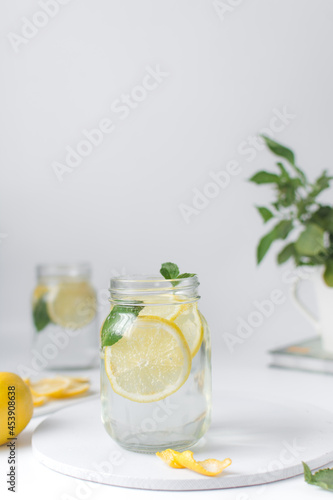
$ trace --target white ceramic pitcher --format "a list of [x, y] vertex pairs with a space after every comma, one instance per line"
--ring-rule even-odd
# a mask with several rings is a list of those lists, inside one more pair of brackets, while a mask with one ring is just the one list
[[293, 284], [291, 290], [291, 295], [297, 307], [314, 327], [316, 331], [322, 338], [322, 343], [324, 350], [330, 353], [333, 353], [333, 287], [327, 286], [322, 276], [324, 268], [320, 267], [313, 274], [310, 278], [314, 286], [318, 312], [318, 319], [300, 299], [298, 293], [302, 279], [298, 278]]

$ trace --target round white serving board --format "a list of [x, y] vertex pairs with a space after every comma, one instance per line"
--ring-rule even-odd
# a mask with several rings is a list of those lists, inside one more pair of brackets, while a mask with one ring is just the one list
[[99, 396], [99, 392], [90, 390], [88, 392], [78, 396], [64, 399], [51, 399], [44, 404], [44, 405], [39, 407], [35, 407], [33, 413], [33, 417], [37, 418], [51, 413], [57, 412], [57, 411], [70, 406], [73, 405], [82, 403], [83, 399], [85, 402], [88, 400], [96, 399], [97, 396]]
[[249, 398], [241, 393], [222, 392], [215, 395], [212, 425], [206, 435], [192, 449], [195, 459], [217, 458], [221, 460], [227, 457], [232, 458], [232, 465], [219, 476], [207, 477], [186, 469], [172, 469], [153, 454], [142, 454], [126, 451], [114, 442], [105, 431], [100, 419], [100, 403], [98, 399], [90, 400], [61, 410], [44, 420], [34, 432], [32, 443], [34, 454], [43, 464], [58, 472], [78, 478], [112, 485], [136, 488], [159, 490], [203, 490], [235, 487], [267, 483], [301, 474], [303, 470], [302, 461], [306, 462], [312, 468], [322, 467], [333, 460], [333, 414], [313, 406], [287, 401], [278, 403]]

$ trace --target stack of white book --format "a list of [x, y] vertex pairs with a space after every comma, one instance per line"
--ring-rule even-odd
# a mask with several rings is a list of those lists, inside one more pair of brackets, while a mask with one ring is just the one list
[[329, 353], [323, 350], [320, 337], [316, 337], [309, 340], [299, 343], [291, 345], [278, 349], [269, 351], [271, 358], [271, 362], [270, 366], [275, 367], [279, 367], [300, 370], [310, 371], [329, 374], [333, 374], [333, 353]]

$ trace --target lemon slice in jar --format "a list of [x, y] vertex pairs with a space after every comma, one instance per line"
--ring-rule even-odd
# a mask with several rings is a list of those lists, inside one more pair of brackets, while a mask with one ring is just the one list
[[47, 305], [48, 312], [52, 322], [61, 326], [74, 329], [81, 328], [92, 321], [96, 314], [96, 298], [95, 293], [91, 286], [86, 282], [64, 282], [55, 288], [48, 300]]
[[105, 370], [114, 392], [133, 401], [145, 403], [158, 401], [174, 393], [186, 382], [191, 370], [191, 354], [187, 343], [179, 328], [168, 320], [155, 316], [143, 316], [137, 318], [133, 324], [123, 337], [113, 345], [105, 347]]
[[38, 301], [45, 295], [49, 292], [49, 287], [40, 284], [34, 289], [32, 298], [33, 306], [35, 306]]
[[157, 316], [164, 319], [171, 320], [179, 314], [181, 310], [182, 305], [180, 303], [176, 303], [177, 299], [172, 295], [164, 294], [164, 295], [145, 297], [144, 302], [150, 303], [146, 305], [140, 313], [139, 316]]
[[198, 308], [196, 303], [182, 304], [180, 311], [171, 320], [175, 325], [179, 327], [185, 338], [189, 346], [192, 358], [196, 355], [201, 345], [203, 338], [203, 326]]

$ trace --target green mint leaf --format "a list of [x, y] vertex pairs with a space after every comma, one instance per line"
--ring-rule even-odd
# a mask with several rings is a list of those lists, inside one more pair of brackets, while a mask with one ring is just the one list
[[325, 250], [324, 243], [324, 231], [321, 227], [316, 224], [312, 223], [308, 223], [304, 231], [300, 235], [298, 239], [295, 243], [295, 249], [298, 254], [302, 256], [309, 256], [309, 257], [317, 255]]
[[257, 250], [257, 263], [259, 264], [262, 260], [266, 254], [270, 247], [273, 242], [278, 239], [285, 239], [293, 227], [292, 221], [286, 220], [282, 220], [266, 235], [260, 240]]
[[102, 327], [101, 334], [101, 347], [111, 346], [121, 339], [130, 326], [132, 325], [142, 309], [145, 307], [141, 306], [133, 304], [134, 305], [115, 305], [112, 309], [110, 313], [107, 317]]
[[33, 319], [37, 332], [39, 332], [43, 330], [51, 321], [50, 317], [49, 316], [47, 308], [47, 304], [43, 296], [37, 301], [33, 309]]
[[263, 184], [276, 183], [278, 184], [280, 180], [280, 177], [276, 174], [264, 171], [259, 171], [248, 180], [251, 182], [253, 182], [257, 184]]
[[177, 279], [182, 279], [189, 278], [197, 275], [193, 273], [181, 273], [183, 274], [179, 274], [177, 277]]
[[[179, 274], [179, 269], [177, 265], [173, 263], [167, 262], [168, 263], [163, 263], [161, 267], [160, 272], [165, 279], [183, 279], [195, 276], [197, 274], [191, 273], [185, 273]], [[172, 286], [177, 286], [179, 282], [177, 281], [171, 281]]]
[[296, 253], [294, 243], [290, 243], [281, 250], [277, 257], [278, 264], [281, 264], [285, 262], [290, 258], [296, 255], [294, 254]]
[[169, 262], [165, 262], [167, 263], [163, 263], [161, 266], [160, 272], [165, 279], [174, 279], [178, 277], [179, 273], [179, 269], [177, 265], [173, 263]]
[[333, 469], [322, 469], [313, 474], [310, 469], [306, 463], [302, 462], [304, 470], [304, 478], [307, 483], [310, 484], [319, 486], [324, 489], [333, 491]]
[[274, 217], [273, 213], [268, 209], [265, 207], [260, 207], [258, 206], [256, 207], [263, 219], [264, 223], [268, 221], [269, 220]]
[[294, 166], [295, 164], [295, 160], [294, 153], [288, 148], [284, 146], [283, 146], [272, 139], [266, 136], [262, 135], [261, 137], [263, 138], [267, 146], [270, 150], [271, 152], [280, 157], [282, 157], [286, 159], [290, 164]]
[[166, 280], [170, 280], [178, 277], [179, 273], [179, 267], [171, 262], [164, 262], [161, 267], [160, 272], [162, 275]]

